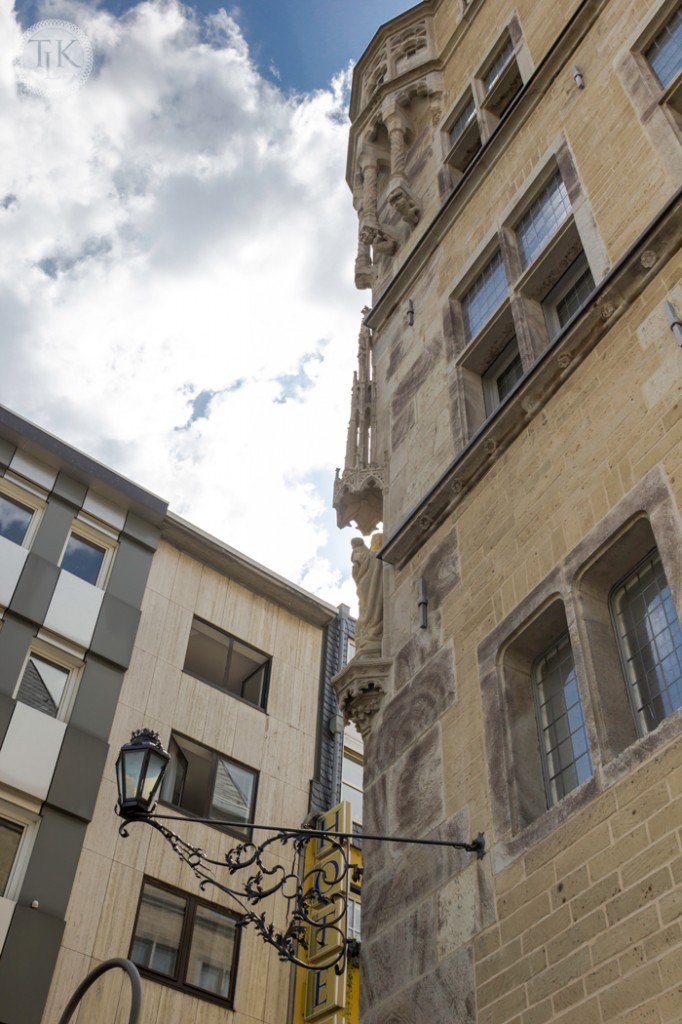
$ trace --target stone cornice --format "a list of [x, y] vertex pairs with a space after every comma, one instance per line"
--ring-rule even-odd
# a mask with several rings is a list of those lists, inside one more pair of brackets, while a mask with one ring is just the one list
[[523, 377], [506, 403], [491, 416], [444, 472], [425, 497], [388, 539], [377, 556], [399, 568], [405, 565], [448, 516], [455, 514], [459, 504], [587, 356], [608, 333], [667, 262], [678, 252], [682, 235], [682, 188], [680, 188], [658, 216], [599, 285], [587, 305], [553, 341]]

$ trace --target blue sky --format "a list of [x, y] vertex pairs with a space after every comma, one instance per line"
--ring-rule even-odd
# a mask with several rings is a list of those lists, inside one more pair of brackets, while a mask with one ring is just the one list
[[[361, 312], [370, 296], [353, 285], [358, 223], [345, 180], [350, 61], [358, 57], [381, 23], [410, 6], [400, 0], [245, 0], [239, 8], [189, 7], [174, 0], [95, 4], [81, 0], [40, 0], [14, 8], [0, 0], [0, 317], [0, 402], [168, 500], [172, 511], [332, 603], [356, 604], [350, 566], [351, 530], [337, 531], [331, 502], [335, 469], [343, 463]], [[79, 88], [59, 96], [36, 94], [22, 86], [14, 67], [27, 47], [22, 32], [43, 18], [71, 22], [89, 39], [95, 58], [92, 74]]]
[[[190, 5], [201, 15], [213, 13], [223, 6], [239, 24], [249, 45], [251, 56], [264, 75], [281, 83], [282, 87], [305, 91], [326, 87], [334, 74], [359, 57], [380, 25], [413, 6], [411, 0], [278, 0], [242, 0], [237, 4], [204, 1]], [[32, 1], [16, 5], [25, 28], [38, 18], [39, 4]], [[119, 16], [136, 5], [133, 0], [110, 0], [99, 5]]]

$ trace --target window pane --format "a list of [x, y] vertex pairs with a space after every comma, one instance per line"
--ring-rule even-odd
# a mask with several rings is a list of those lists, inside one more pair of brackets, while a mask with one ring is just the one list
[[347, 938], [361, 940], [361, 903], [349, 897], [347, 907]]
[[645, 55], [661, 84], [665, 87], [670, 83], [682, 66], [682, 8], [678, 8], [647, 51]]
[[249, 823], [252, 819], [252, 813], [255, 784], [255, 774], [225, 759], [218, 759], [215, 784], [210, 812], [211, 816], [229, 822]]
[[350, 802], [353, 823], [362, 823], [363, 817], [362, 809], [363, 803], [363, 768], [362, 763], [344, 754], [342, 764], [342, 777], [341, 800]]
[[551, 806], [593, 774], [570, 642], [566, 634], [535, 663], [532, 675], [541, 744], [546, 774], [548, 804]]
[[613, 594], [612, 605], [620, 647], [640, 729], [644, 732], [652, 731], [666, 717], [682, 706], [682, 635], [659, 555], [654, 551], [627, 579]]
[[139, 966], [146, 967], [166, 976], [175, 977], [178, 953], [186, 907], [186, 899], [147, 883], [141, 901], [136, 929], [131, 952], [131, 959]]
[[571, 212], [571, 204], [561, 175], [558, 171], [528, 210], [518, 225], [517, 235], [524, 268], [529, 265], [548, 240]]
[[187, 969], [186, 979], [189, 984], [224, 998], [229, 996], [235, 937], [235, 921], [222, 913], [205, 906], [197, 906]]
[[75, 534], [70, 535], [61, 563], [61, 568], [96, 586], [105, 555], [105, 549]]
[[570, 320], [572, 316], [580, 310], [591, 294], [594, 289], [594, 281], [590, 270], [588, 267], [582, 274], [570, 287], [562, 298], [557, 302], [556, 309], [559, 323], [562, 327]]
[[457, 140], [461, 137], [469, 123], [471, 122], [475, 115], [475, 109], [473, 97], [470, 96], [468, 101], [462, 111], [456, 119], [451, 128], [449, 134], [451, 145], [454, 145]]
[[500, 304], [507, 292], [507, 283], [501, 253], [498, 251], [490, 262], [478, 276], [462, 299], [462, 309], [464, 320], [465, 332], [467, 339], [472, 338], [490, 317]]
[[258, 707], [265, 707], [269, 658], [240, 641], [200, 620], [195, 619], [192, 626], [184, 666], [185, 671], [222, 688]]
[[22, 545], [33, 516], [34, 510], [4, 495], [0, 495], [0, 535], [17, 544]]
[[496, 379], [496, 385], [500, 404], [513, 389], [516, 383], [520, 380], [523, 375], [523, 369], [520, 354], [517, 354], [504, 370], [503, 369]]
[[10, 875], [16, 856], [23, 831], [23, 827], [19, 824], [0, 817], [0, 897], [5, 894]]
[[17, 699], [33, 708], [51, 716], [56, 717], [69, 676], [69, 671], [36, 655], [30, 655], [17, 694]]
[[484, 87], [486, 92], [490, 91], [509, 61], [513, 54], [514, 48], [511, 39], [508, 39], [504, 46], [494, 61], [484, 78]]

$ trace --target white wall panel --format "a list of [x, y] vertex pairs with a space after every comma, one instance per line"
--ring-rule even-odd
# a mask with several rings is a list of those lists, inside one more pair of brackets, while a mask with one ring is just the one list
[[89, 647], [100, 610], [104, 592], [100, 589], [63, 570], [58, 580], [44, 623], [45, 627], [73, 641], [83, 647]]

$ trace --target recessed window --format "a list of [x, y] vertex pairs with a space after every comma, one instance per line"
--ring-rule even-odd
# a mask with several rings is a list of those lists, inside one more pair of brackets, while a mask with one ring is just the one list
[[190, 895], [147, 880], [143, 886], [129, 958], [149, 977], [197, 995], [228, 1003], [232, 1003], [238, 951], [237, 917], [217, 906]]
[[69, 537], [60, 565], [61, 568], [89, 583], [97, 586], [107, 553], [107, 549], [76, 533], [72, 533]]
[[585, 255], [581, 254], [558, 281], [542, 302], [550, 337], [555, 336], [585, 304], [595, 288], [594, 280]]
[[499, 407], [511, 392], [523, 375], [523, 367], [517, 343], [514, 339], [505, 348], [501, 354], [497, 357], [483, 376], [483, 382], [486, 414], [491, 415], [494, 410]]
[[537, 659], [531, 671], [538, 727], [541, 743], [545, 784], [548, 806], [552, 806], [593, 774], [580, 696], [578, 688], [573, 657], [568, 635], [564, 635]]
[[63, 707], [69, 681], [73, 673], [72, 669], [65, 667], [35, 653], [30, 653], [16, 694], [17, 700], [56, 719]]
[[611, 597], [612, 615], [639, 734], [644, 734], [654, 729], [667, 717], [682, 706], [682, 635], [674, 604], [658, 552], [653, 550], [614, 590]]
[[363, 769], [362, 760], [348, 751], [344, 750], [342, 765], [342, 775], [341, 800], [350, 802], [353, 826], [353, 831], [358, 825], [358, 831], [361, 831], [363, 816], [362, 810], [363, 802]]
[[349, 896], [347, 904], [347, 918], [346, 933], [348, 939], [361, 940], [361, 902], [357, 899]]
[[682, 8], [678, 7], [671, 17], [655, 38], [653, 42], [645, 52], [645, 56], [660, 83], [664, 87], [668, 86], [682, 67]]
[[24, 830], [23, 826], [19, 823], [0, 816], [0, 896], [5, 896], [13, 866], [15, 862]]
[[529, 265], [562, 223], [571, 214], [571, 205], [564, 182], [558, 171], [531, 205], [519, 223], [516, 231], [522, 263], [524, 267]]
[[494, 58], [492, 63], [483, 78], [485, 91], [489, 92], [500, 77], [504, 69], [508, 64], [512, 58], [514, 53], [514, 47], [510, 38], [507, 38], [499, 52]]
[[482, 146], [482, 141], [473, 93], [469, 90], [460, 103], [450, 124], [446, 129], [450, 148], [447, 158], [448, 163], [460, 172], [464, 172]]
[[0, 800], [0, 897], [16, 900], [18, 896], [37, 826], [35, 817], [13, 806], [7, 802]]
[[35, 511], [34, 509], [5, 494], [0, 494], [0, 535], [18, 545], [22, 545], [28, 533]]
[[499, 250], [478, 275], [461, 300], [466, 339], [471, 339], [488, 320], [500, 304], [507, 293], [507, 281], [501, 254]]
[[199, 817], [209, 817], [224, 822], [229, 831], [244, 837], [250, 837], [250, 830], [243, 826], [253, 821], [257, 786], [257, 772], [191, 740], [180, 736], [172, 736], [170, 747], [171, 760], [165, 775], [161, 797], [163, 801]]
[[249, 646], [236, 638], [195, 617], [192, 624], [185, 660], [184, 671], [233, 695], [257, 707], [265, 708], [269, 677], [270, 657]]

